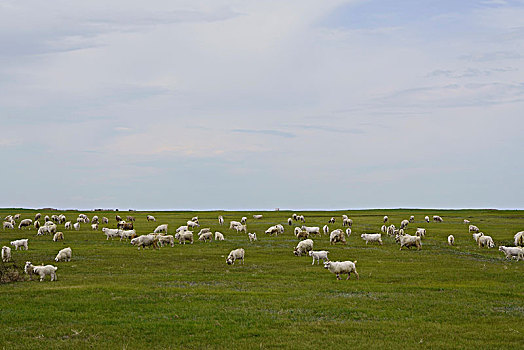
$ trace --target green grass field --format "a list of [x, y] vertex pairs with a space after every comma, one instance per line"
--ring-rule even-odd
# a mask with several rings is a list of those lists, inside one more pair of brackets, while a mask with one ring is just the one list
[[[410, 349], [414, 348], [447, 349], [524, 349], [524, 261], [507, 261], [498, 249], [499, 244], [513, 246], [513, 234], [524, 229], [524, 211], [467, 210], [363, 210], [328, 212], [302, 212], [309, 226], [323, 226], [332, 215], [338, 219], [331, 229], [341, 227], [341, 215], [346, 214], [355, 221], [347, 245], [330, 246], [328, 236], [315, 237], [315, 250], [329, 249], [331, 260], [356, 260], [360, 279], [340, 280], [320, 265], [311, 266], [311, 257], [295, 257], [292, 252], [297, 241], [286, 221], [292, 212], [135, 212], [137, 233], [148, 234], [159, 224], [168, 223], [170, 235], [194, 215], [198, 215], [202, 226], [225, 233], [224, 241], [141, 250], [119, 240], [107, 241], [102, 231], [91, 231], [90, 225], [84, 223], [80, 231], [66, 231], [61, 224], [58, 229], [64, 232], [65, 242], [53, 242], [50, 236], [37, 237], [35, 230], [2, 230], [0, 246], [20, 238], [29, 238], [29, 251], [12, 251], [14, 261], [3, 265], [23, 267], [25, 261], [57, 265], [58, 282], [31, 280], [0, 285], [0, 344], [3, 349], [140, 349], [219, 348], [368, 349]], [[407, 232], [413, 234], [417, 226], [428, 230], [421, 250], [400, 250], [392, 237], [383, 237], [384, 245], [366, 244], [360, 237], [361, 233], [379, 232], [384, 214], [398, 227], [401, 220], [415, 214], [416, 222], [409, 225]], [[462, 221], [465, 217], [494, 239], [497, 249], [478, 248]], [[227, 229], [230, 220], [239, 220], [243, 215], [248, 217], [248, 231], [257, 233], [258, 241], [250, 244], [246, 236]], [[230, 250], [240, 247], [246, 250], [246, 264], [226, 265], [225, 259]], [[73, 249], [73, 261], [54, 263], [54, 258], [58, 250], [69, 246]], [[268, 236], [263, 233], [270, 225], [283, 223], [287, 232], [277, 237]], [[1, 209], [0, 217], [21, 212], [23, 218], [34, 218], [35, 210]], [[85, 212], [89, 216], [107, 216], [110, 220], [108, 227], [115, 227], [114, 212]], [[424, 215], [442, 215], [444, 223], [424, 223]], [[455, 247], [448, 246], [446, 240], [449, 234], [455, 235]], [[69, 220], [76, 219], [78, 212], [63, 212]], [[157, 223], [145, 221], [146, 213], [157, 217]], [[217, 216], [224, 215], [227, 224], [220, 228]], [[264, 214], [263, 220], [252, 220], [252, 214]], [[58, 213], [41, 211], [44, 216]], [[117, 212], [124, 217], [131, 213]]]

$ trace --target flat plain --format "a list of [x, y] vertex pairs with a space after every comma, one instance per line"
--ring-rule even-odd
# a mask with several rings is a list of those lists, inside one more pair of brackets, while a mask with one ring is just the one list
[[[24, 281], [0, 284], [0, 347], [6, 349], [132, 349], [225, 348], [362, 349], [366, 348], [409, 349], [422, 348], [441, 349], [515, 349], [524, 347], [524, 261], [506, 261], [498, 245], [513, 246], [513, 234], [524, 229], [524, 212], [496, 210], [398, 210], [305, 211], [296, 213], [304, 215], [308, 226], [324, 226], [332, 216], [337, 220], [329, 229], [342, 228], [341, 214], [347, 214], [353, 221], [352, 233], [346, 244], [329, 245], [329, 236], [313, 237], [315, 250], [330, 250], [330, 260], [356, 260], [360, 279], [339, 280], [321, 265], [312, 265], [311, 257], [296, 257], [292, 252], [298, 241], [293, 234], [293, 226], [286, 225], [292, 211], [117, 212], [105, 211], [81, 213], [109, 217], [109, 224], [100, 227], [116, 227], [115, 214], [136, 216], [135, 228], [138, 234], [147, 234], [160, 224], [169, 224], [169, 235], [193, 216], [198, 216], [202, 228], [208, 227], [225, 235], [226, 241], [169, 246], [158, 249], [138, 249], [119, 239], [107, 240], [101, 231], [92, 231], [89, 224], [82, 224], [79, 231], [64, 230], [64, 225], [57, 225], [65, 237], [65, 241], [53, 242], [50, 236], [36, 236], [36, 230], [1, 230], [0, 245], [8, 245], [14, 239], [29, 238], [29, 251], [12, 251], [13, 262], [3, 263], [3, 268], [14, 266], [21, 271], [26, 261], [57, 265], [58, 282], [32, 280], [24, 276]], [[408, 225], [407, 233], [414, 234], [416, 226], [427, 229], [421, 250], [399, 248], [393, 237], [383, 237], [384, 245], [365, 244], [359, 234], [380, 232], [383, 215], [388, 215], [391, 223], [399, 227], [400, 221], [414, 214], [415, 222]], [[496, 249], [479, 248], [463, 222], [466, 218], [495, 240]], [[239, 221], [242, 216], [248, 217], [248, 232], [256, 232], [259, 240], [250, 244], [246, 234], [228, 230], [230, 219]], [[240, 247], [246, 250], [245, 264], [226, 265], [225, 260], [230, 250]], [[54, 256], [65, 246], [73, 249], [73, 261], [54, 263]], [[0, 209], [0, 217], [21, 213], [23, 218], [34, 218], [36, 210]], [[270, 237], [263, 233], [270, 225], [284, 224], [285, 234]], [[63, 213], [70, 220], [75, 220], [80, 211], [40, 211], [42, 216]], [[425, 223], [425, 215], [441, 215], [443, 223]], [[449, 233], [455, 236], [455, 247], [446, 244]], [[146, 222], [147, 213], [156, 216], [157, 222]], [[218, 215], [224, 215], [225, 226], [218, 226]], [[252, 214], [264, 214], [262, 219], [254, 220]]]

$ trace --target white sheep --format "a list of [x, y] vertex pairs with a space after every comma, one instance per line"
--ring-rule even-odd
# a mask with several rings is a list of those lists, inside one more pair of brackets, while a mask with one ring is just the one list
[[158, 239], [157, 235], [151, 234], [147, 234], [149, 235], [142, 235], [132, 239], [130, 242], [133, 245], [138, 247], [139, 251], [141, 247], [145, 248], [146, 247], [152, 246], [154, 248], [158, 248]]
[[341, 261], [343, 262], [338, 261], [334, 262], [333, 261], [329, 261], [324, 263], [324, 268], [328, 269], [331, 272], [335, 274], [337, 279], [340, 280], [340, 276], [341, 272], [343, 274], [347, 273], [348, 275], [347, 280], [349, 280], [351, 271], [352, 272], [354, 272], [357, 278], [358, 279], [359, 279], [359, 275], [356, 269], [356, 265], [357, 261], [352, 262], [350, 261]]
[[14, 225], [10, 222], [6, 222], [8, 221], [4, 222], [3, 223], [3, 229], [14, 229]]
[[163, 224], [158, 226], [157, 226], [154, 231], [154, 233], [158, 233], [163, 232], [167, 234], [168, 230], [168, 224]]
[[137, 237], [136, 231], [135, 229], [129, 230], [120, 230], [119, 228], [117, 236], [120, 236], [120, 242], [123, 239], [127, 241], [127, 239], [133, 239], [136, 237]]
[[309, 257], [310, 255], [313, 259], [312, 264], [313, 266], [316, 259], [318, 265], [321, 259], [323, 262], [324, 263], [330, 259], [328, 257], [329, 251], [315, 251], [311, 250], [310, 252], [309, 250]]
[[91, 229], [94, 230], [98, 230], [99, 226], [99, 225], [98, 223], [95, 223], [91, 224]]
[[238, 226], [243, 225], [240, 222], [236, 221], [230, 221], [230, 225], [229, 229], [235, 229], [237, 225]]
[[65, 229], [73, 229], [73, 227], [71, 221], [67, 221], [65, 224]]
[[193, 244], [193, 232], [191, 231], [180, 231], [182, 232], [177, 232], [175, 235], [175, 239], [179, 240], [179, 244], [185, 244], [187, 240], [188, 241], [192, 244]]
[[348, 218], [343, 219], [343, 223], [342, 221], [343, 226], [346, 226], [351, 227], [353, 223], [353, 220]]
[[186, 225], [182, 225], [184, 226], [179, 226], [176, 230], [175, 232], [182, 232], [190, 230], [188, 229], [190, 228]]
[[250, 242], [258, 241], [257, 240], [257, 238], [256, 233], [248, 233], [248, 237]]
[[56, 233], [55, 233], [53, 237], [53, 241], [55, 242], [59, 240], [64, 240], [64, 237], [62, 232], [58, 232]]
[[218, 232], [215, 232], [215, 241], [223, 241], [225, 240], [224, 235], [220, 232], [216, 231]]
[[438, 216], [439, 215], [434, 215], [433, 218], [434, 222], [443, 222], [443, 221], [442, 217]]
[[366, 241], [366, 246], [368, 243], [369, 242], [377, 242], [381, 245], [383, 244], [381, 238], [381, 234], [379, 233], [375, 233], [377, 234], [361, 234], [361, 238]]
[[264, 216], [260, 214], [257, 215], [253, 215], [253, 218], [258, 220], [259, 219], [260, 219]]
[[505, 253], [506, 257], [506, 259], [515, 258], [516, 258], [518, 262], [521, 258], [524, 260], [524, 249], [520, 247], [513, 247], [499, 246], [499, 251], [501, 251]]
[[70, 261], [72, 256], [72, 251], [70, 247], [68, 247], [60, 250], [55, 258], [56, 263], [57, 262], [62, 261]]
[[424, 228], [417, 228], [416, 231], [416, 236], [425, 237], [426, 233], [426, 229]]
[[113, 237], [117, 237], [120, 236], [120, 231], [122, 230], [117, 229], [113, 229], [107, 228], [103, 227], [105, 228], [102, 228], [102, 231], [106, 236], [107, 237], [106, 240], [109, 240], [109, 238], [113, 239]]
[[327, 235], [328, 233], [329, 235], [330, 230], [329, 232], [329, 227], [328, 225], [324, 225], [323, 228], [323, 233]]
[[278, 225], [275, 225], [279, 231], [280, 234], [284, 233], [284, 226], [280, 224], [276, 224]]
[[231, 251], [226, 259], [226, 263], [229, 265], [230, 265], [234, 264], [237, 259], [242, 260], [242, 264], [244, 264], [244, 260], [245, 252], [243, 248], [239, 248]]
[[412, 214], [409, 219], [409, 222], [412, 223], [415, 221], [415, 218]]
[[[24, 227], [28, 227], [30, 229], [32, 225], [33, 221], [30, 219], [25, 219], [21, 221], [18, 227], [20, 229]], [[17, 220], [16, 218], [15, 220]]]
[[385, 223], [387, 223], [389, 219], [388, 216], [384, 216], [383, 221]]
[[193, 228], [201, 226], [199, 224], [199, 223], [189, 220], [190, 221], [187, 221], [186, 225], [189, 227]]
[[464, 224], [470, 224], [470, 220], [466, 219], [463, 220]]
[[211, 241], [213, 237], [213, 236], [212, 232], [205, 232], [201, 234], [200, 234], [198, 239], [201, 241], [207, 242], [208, 240]]
[[394, 224], [390, 225], [387, 229], [387, 235], [391, 236], [395, 235], [396, 228]]
[[387, 234], [388, 228], [386, 225], [382, 225], [381, 228], [381, 233], [386, 234]]
[[247, 233], [247, 225], [239, 225], [235, 226], [235, 228], [237, 232], [238, 233], [242, 232]]
[[223, 225], [224, 223], [224, 221], [223, 216], [219, 216], [218, 219], [219, 225]]
[[151, 215], [147, 215], [146, 219], [148, 220], [146, 221], [151, 221], [156, 222], [156, 218], [155, 217]]
[[209, 228], [202, 228], [198, 234], [198, 236], [199, 236], [204, 233], [209, 232], [211, 232], [211, 229]]
[[468, 229], [469, 233], [474, 232], [478, 232], [480, 231], [478, 227], [474, 225], [469, 225]]
[[345, 232], [346, 232], [347, 237], [349, 238], [352, 232], [351, 228], [347, 228]]
[[80, 224], [81, 223], [77, 222], [73, 224], [74, 229], [78, 231], [79, 229], [80, 231]]
[[521, 232], [517, 232], [514, 236], [514, 240], [515, 246], [524, 246], [524, 231], [519, 231]]
[[306, 254], [310, 251], [313, 250], [313, 244], [314, 244], [313, 240], [309, 239], [305, 239], [305, 240], [299, 242], [295, 248], [294, 250], [294, 254], [297, 256], [302, 256], [300, 255]]
[[454, 242], [455, 240], [453, 235], [449, 235], [447, 239], [449, 245], [453, 246], [454, 244]]
[[247, 216], [246, 218], [245, 216], [241, 218], [241, 223], [244, 224], [247, 222]]
[[311, 227], [303, 226], [300, 228], [304, 231], [309, 232], [307, 233], [311, 235], [314, 234], [320, 234], [320, 228], [318, 227]]
[[52, 265], [38, 266], [33, 266], [31, 262], [27, 261], [25, 266], [24, 269], [25, 273], [30, 275], [34, 273], [39, 275], [40, 279], [40, 281], [43, 281], [46, 275], [50, 275], [51, 279], [51, 281], [56, 281], [57, 279], [56, 273], [57, 269], [58, 268]]
[[166, 244], [167, 244], [171, 245], [171, 247], [174, 247], [174, 239], [173, 235], [164, 235], [166, 236], [161, 235], [157, 235], [159, 245], [162, 247]]
[[278, 235], [280, 232], [279, 228], [275, 225], [276, 226], [272, 226], [268, 228], [265, 232], [266, 234], [273, 235], [273, 234]]
[[28, 239], [18, 239], [20, 240], [11, 241], [10, 244], [15, 247], [15, 250], [18, 250], [20, 247], [20, 250], [24, 250], [22, 249], [28, 250]]
[[403, 229], [407, 227], [409, 223], [409, 220], [402, 220], [400, 225], [400, 229]]
[[107, 217], [103, 217], [102, 219], [102, 223], [104, 224], [108, 224], [109, 223], [109, 219]]
[[292, 220], [293, 219], [289, 218], [287, 220], [289, 226], [292, 226], [293, 222], [292, 224]]
[[428, 224], [430, 221], [430, 220], [429, 216], [425, 216], [425, 220]]
[[336, 223], [334, 222], [336, 221], [334, 217], [331, 217], [328, 221], [329, 225], [330, 224]]
[[413, 246], [417, 247], [417, 250], [420, 250], [422, 245], [420, 236], [402, 235], [399, 236], [400, 245], [400, 249], [401, 251], [403, 247], [405, 247], [409, 248]]
[[485, 234], [483, 232], [479, 232], [477, 233], [472, 234], [472, 236], [475, 241], [476, 242], [478, 243], [479, 238]]
[[9, 262], [11, 259], [11, 248], [3, 245], [1, 253], [2, 261], [5, 262]]
[[340, 229], [335, 229], [337, 230], [333, 230], [330, 235], [330, 244], [335, 244], [338, 242], [342, 242], [340, 243], [346, 244], [347, 242], [346, 243], [344, 232]]
[[494, 241], [493, 240], [491, 236], [487, 236], [485, 235], [478, 238], [478, 244], [479, 248], [486, 246], [489, 248], [491, 248], [495, 247]]

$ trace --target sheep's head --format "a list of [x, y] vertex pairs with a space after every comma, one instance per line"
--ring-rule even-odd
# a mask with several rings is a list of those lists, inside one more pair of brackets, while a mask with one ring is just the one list
[[489, 241], [488, 244], [488, 248], [493, 248], [495, 246], [493, 241]]
[[294, 249], [294, 253], [296, 256], [300, 256], [301, 254], [297, 248]]
[[134, 238], [129, 242], [133, 245], [135, 245], [136, 244], [138, 239], [136, 238]]
[[503, 250], [507, 247], [503, 246], [499, 246], [499, 251], [505, 251]]
[[325, 262], [324, 263], [324, 268], [329, 269], [331, 265], [331, 262], [329, 261]]
[[31, 274], [33, 271], [33, 266], [31, 262], [29, 261], [27, 261], [25, 265], [24, 270], [26, 274]]
[[226, 262], [229, 266], [230, 265], [234, 262], [233, 261], [232, 259], [228, 257], [226, 260]]

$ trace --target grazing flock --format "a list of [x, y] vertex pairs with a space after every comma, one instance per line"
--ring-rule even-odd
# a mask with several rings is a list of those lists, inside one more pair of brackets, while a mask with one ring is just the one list
[[[293, 214], [287, 221], [287, 226], [294, 226], [293, 233], [299, 241], [292, 253], [296, 256], [312, 256], [312, 265], [323, 263], [325, 269], [336, 275], [336, 279], [340, 279], [340, 274], [347, 275], [347, 280], [353, 272], [358, 280], [359, 276], [356, 267], [357, 261], [330, 261], [327, 250], [314, 250], [314, 237], [329, 236], [330, 244], [346, 244], [352, 232], [353, 220], [346, 215], [341, 215], [342, 228], [330, 229], [329, 225], [337, 222], [334, 216], [322, 227], [305, 225], [307, 219], [302, 215]], [[116, 228], [103, 227], [101, 230], [108, 240], [117, 239], [128, 242], [139, 249], [149, 247], [156, 249], [166, 246], [174, 247], [176, 240], [180, 244], [192, 244], [197, 240], [204, 243], [212, 241], [225, 241], [225, 235], [221, 232], [212, 232], [210, 228], [201, 228], [195, 236], [194, 230], [200, 228], [199, 217], [193, 217], [175, 230], [175, 236], [168, 234], [168, 224], [160, 224], [150, 234], [138, 235], [134, 227], [135, 216], [127, 216], [125, 220], [116, 214]], [[110, 220], [106, 217], [100, 218], [96, 215], [89, 219], [87, 215], [81, 214], [73, 221], [68, 221], [63, 214], [44, 217], [41, 224], [42, 215], [38, 212], [33, 219], [22, 219], [20, 214], [5, 216], [2, 230], [13, 230], [17, 227], [22, 230], [34, 228], [37, 236], [50, 235], [54, 242], [64, 240], [64, 233], [57, 229], [62, 224], [65, 230], [80, 230], [80, 225], [89, 224], [93, 231], [99, 231], [99, 224], [108, 225]], [[382, 235], [393, 237], [401, 250], [405, 248], [422, 249], [422, 241], [427, 233], [425, 228], [416, 228], [415, 235], [406, 234], [407, 226], [415, 222], [414, 216], [401, 221], [398, 229], [394, 224], [389, 224], [389, 217], [384, 215], [380, 232], [376, 233], [364, 233], [359, 236], [364, 242], [383, 245]], [[524, 260], [524, 230], [514, 235], [514, 247], [499, 246], [499, 250], [504, 254], [506, 259]], [[41, 282], [48, 274], [53, 282], [57, 280], [57, 267], [52, 265], [35, 266], [28, 260], [23, 268], [26, 274], [39, 276]], [[472, 236], [479, 248], [495, 248], [494, 238], [485, 234], [468, 220], [464, 218], [464, 224], [468, 226], [468, 231]], [[246, 235], [250, 243], [257, 241], [256, 232], [248, 232], [247, 226], [248, 218], [243, 216], [239, 221], [230, 221], [229, 229]], [[226, 263], [231, 266], [239, 259], [243, 265], [245, 258], [245, 248], [231, 250], [226, 259]], [[54, 262], [69, 262], [72, 258], [72, 248], [68, 247], [58, 251]], [[286, 232], [283, 224], [275, 224], [266, 229], [264, 234], [277, 236]], [[28, 238], [10, 241], [10, 245], [16, 250], [28, 250]], [[3, 245], [1, 253], [3, 263], [9, 262], [12, 258], [12, 248]], [[452, 246], [456, 243], [453, 235], [449, 235], [446, 242]], [[435, 223], [443, 223], [442, 217], [436, 215], [432, 218]], [[149, 222], [156, 222], [156, 218], [148, 214], [145, 219]], [[225, 224], [223, 216], [218, 216], [218, 222], [221, 227]], [[264, 215], [253, 215], [253, 220], [260, 220]], [[423, 220], [429, 224], [430, 219], [427, 215]]]

